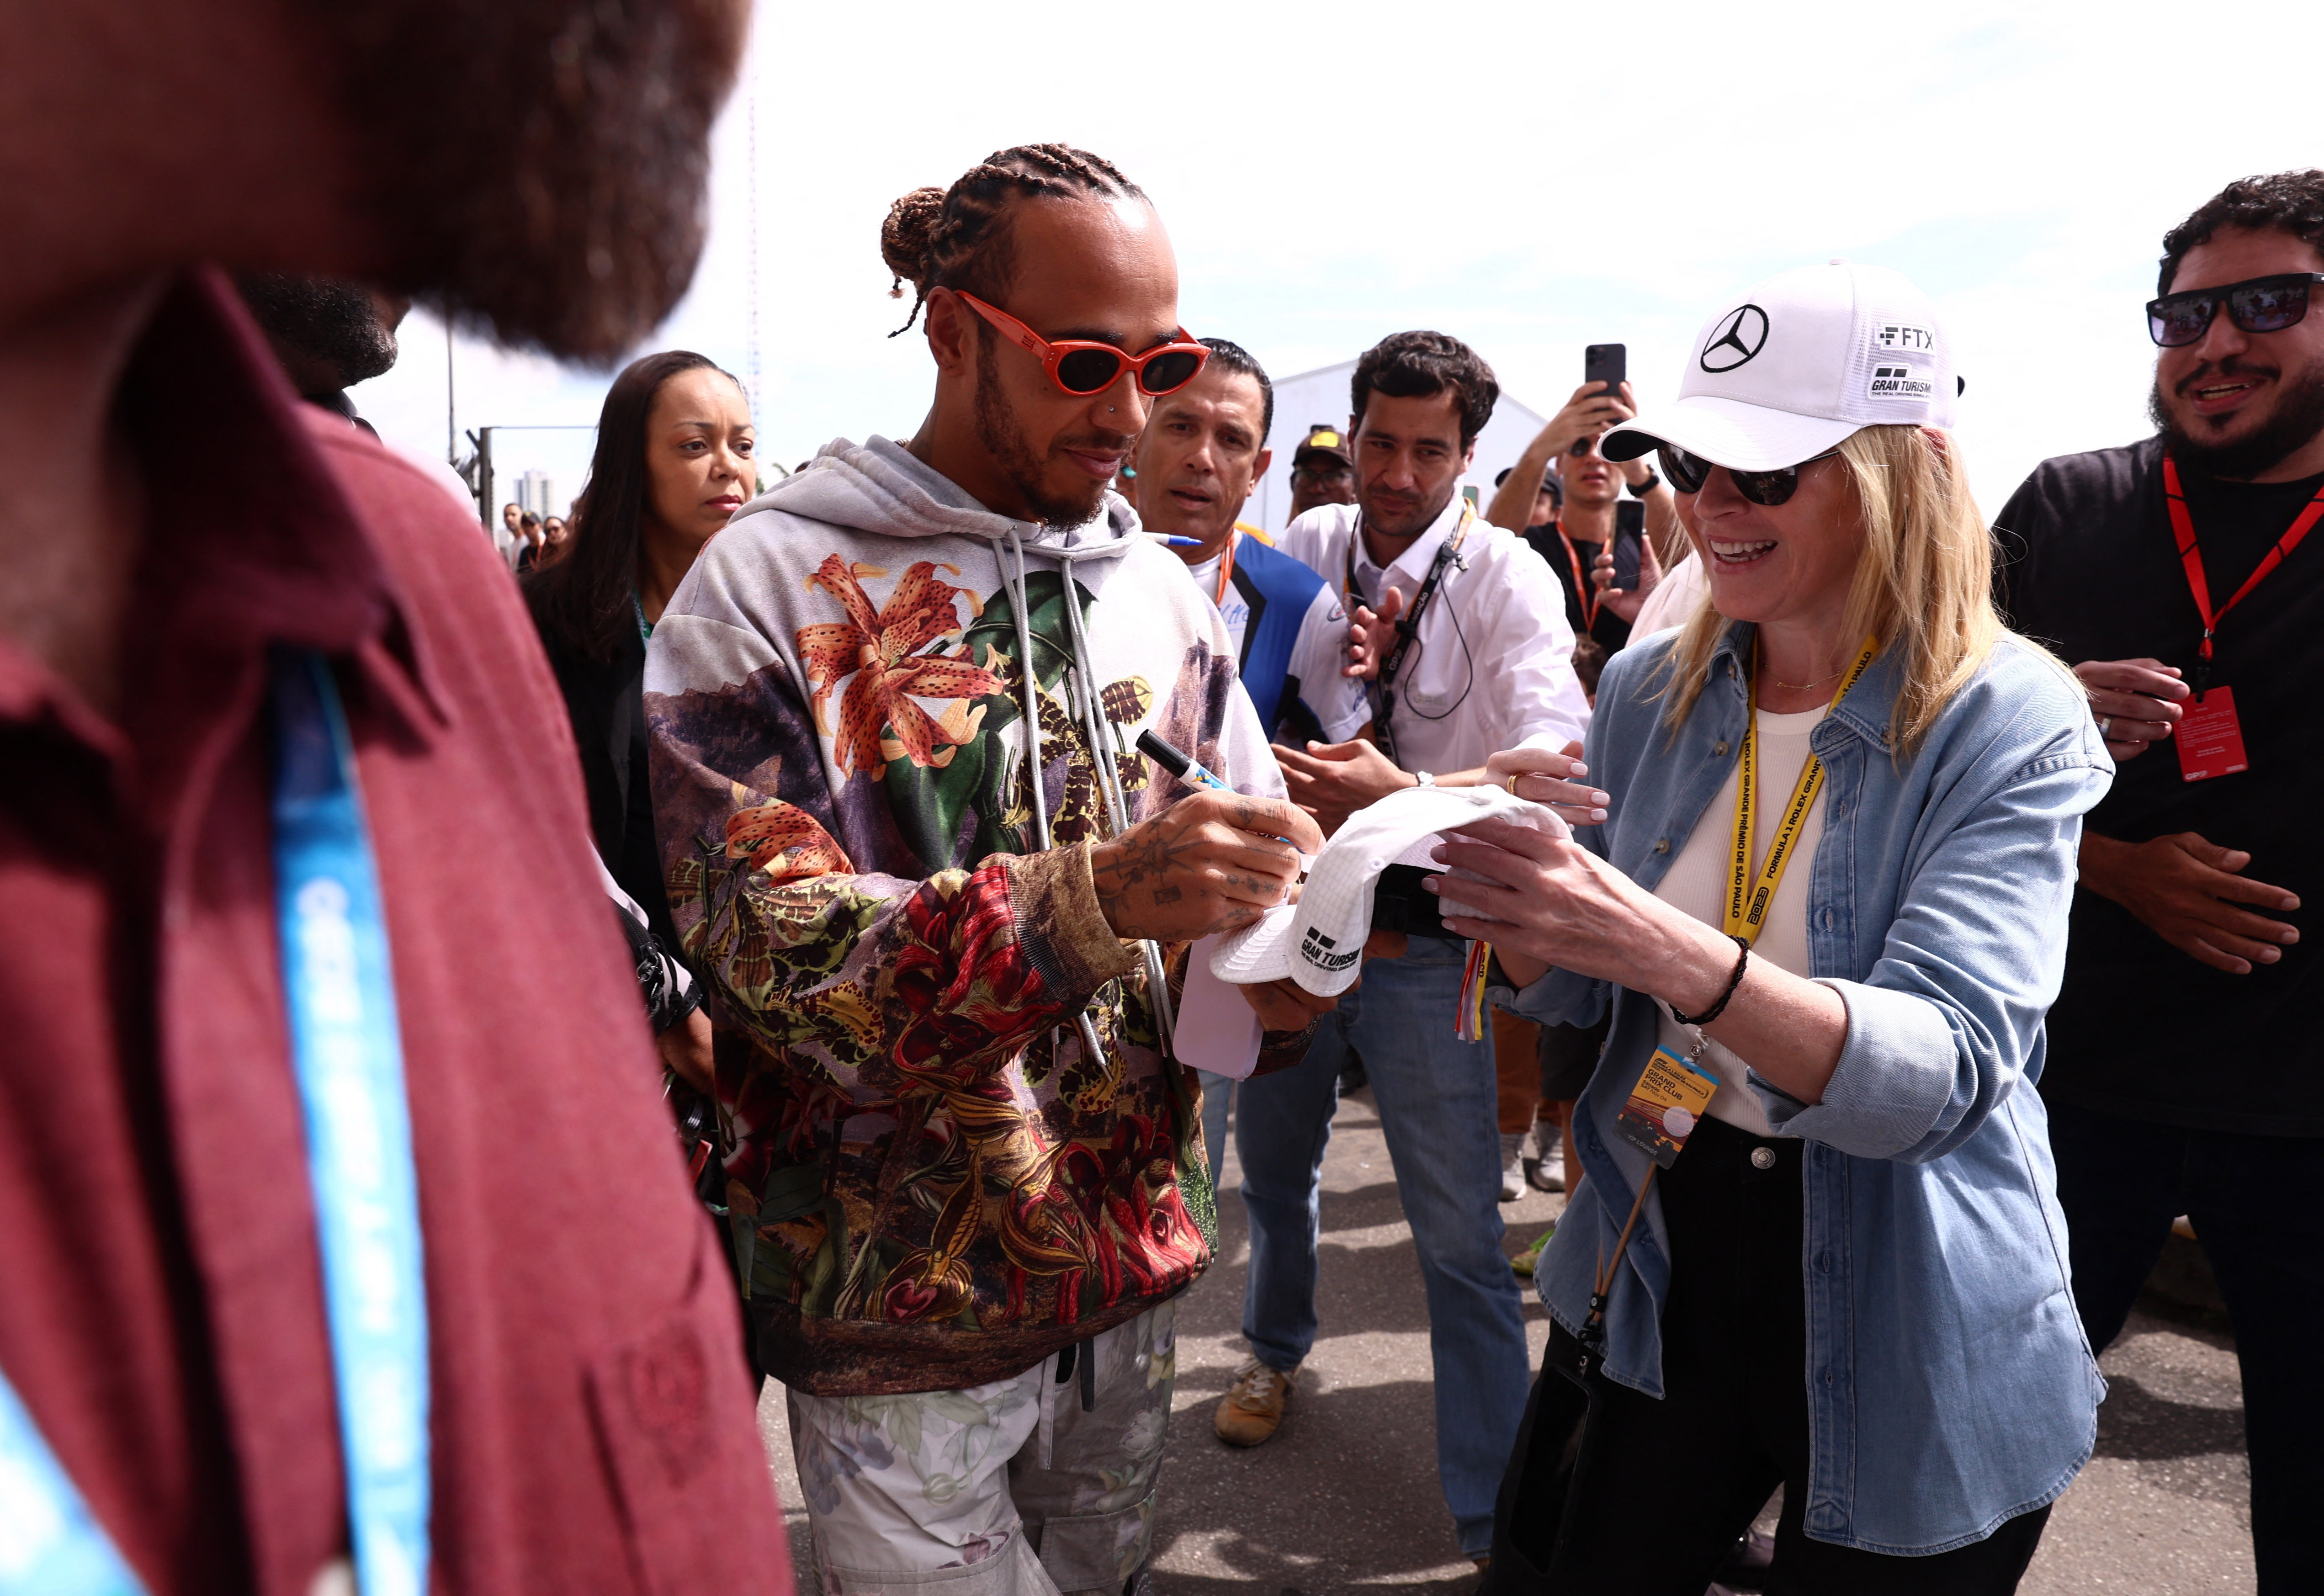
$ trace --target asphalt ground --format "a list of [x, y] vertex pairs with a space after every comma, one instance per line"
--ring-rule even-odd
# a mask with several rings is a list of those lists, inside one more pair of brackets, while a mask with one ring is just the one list
[[[1163, 1596], [1322, 1596], [1384, 1590], [1463, 1593], [1477, 1582], [1473, 1567], [1459, 1554], [1436, 1479], [1426, 1315], [1418, 1270], [1370, 1096], [1360, 1092], [1342, 1102], [1325, 1165], [1318, 1342], [1302, 1373], [1285, 1428], [1264, 1447], [1237, 1451], [1214, 1439], [1210, 1418], [1244, 1356], [1238, 1327], [1248, 1240], [1229, 1151], [1220, 1261], [1179, 1301], [1177, 1385], [1158, 1516], [1153, 1584]], [[2058, 1505], [2022, 1591], [2027, 1596], [2229, 1596], [2254, 1591], [2239, 1379], [2230, 1341], [2200, 1324], [2141, 1312], [2100, 1361], [2110, 1383], [2094, 1460]], [[760, 1420], [802, 1568], [805, 1525], [778, 1385], [767, 1384]], [[1557, 1216], [1562, 1197], [1533, 1192], [1501, 1208], [1512, 1255]], [[1548, 1320], [1526, 1290], [1529, 1347], [1537, 1364]]]

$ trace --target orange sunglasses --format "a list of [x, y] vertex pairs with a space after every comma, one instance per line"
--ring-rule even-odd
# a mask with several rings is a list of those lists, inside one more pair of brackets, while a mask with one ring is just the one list
[[1118, 381], [1126, 368], [1134, 374], [1139, 390], [1149, 397], [1162, 397], [1188, 385], [1202, 370], [1212, 351], [1179, 329], [1179, 339], [1135, 356], [1108, 343], [1084, 340], [1047, 341], [1020, 321], [964, 291], [954, 290], [973, 309], [1040, 360], [1047, 375], [1063, 392], [1074, 397], [1089, 397], [1103, 392]]

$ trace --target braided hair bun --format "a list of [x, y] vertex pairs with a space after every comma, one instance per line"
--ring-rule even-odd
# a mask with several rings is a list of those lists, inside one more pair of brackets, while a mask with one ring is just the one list
[[895, 199], [881, 228], [881, 254], [893, 277], [890, 298], [900, 298], [906, 281], [924, 290], [931, 271], [930, 253], [943, 213], [947, 191], [935, 187], [923, 187]]
[[1094, 195], [1144, 198], [1143, 192], [1104, 159], [1059, 143], [1015, 146], [994, 153], [944, 190], [927, 186], [896, 199], [881, 228], [881, 254], [892, 275], [890, 298], [900, 298], [905, 282], [917, 290], [913, 313], [891, 337], [911, 328], [931, 289], [979, 279], [980, 272], [1004, 280], [1009, 276], [1008, 216], [1020, 200], [1046, 196], [1068, 199]]

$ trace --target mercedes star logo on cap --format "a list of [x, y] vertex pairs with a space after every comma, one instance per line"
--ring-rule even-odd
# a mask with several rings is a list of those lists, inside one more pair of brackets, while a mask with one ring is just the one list
[[1725, 318], [1705, 346], [1699, 359], [1702, 371], [1715, 374], [1731, 371], [1750, 361], [1762, 350], [1768, 333], [1768, 319], [1765, 311], [1756, 304], [1745, 303]]

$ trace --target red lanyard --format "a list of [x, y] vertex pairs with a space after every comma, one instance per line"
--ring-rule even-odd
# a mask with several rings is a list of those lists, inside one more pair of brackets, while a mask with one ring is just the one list
[[2241, 586], [2223, 604], [2214, 611], [2197, 539], [2174, 461], [2166, 453], [2163, 465], [2167, 507], [2190, 588], [2204, 626], [2195, 681], [2198, 702], [2202, 697], [2213, 652], [2213, 640], [2218, 622], [2282, 562], [2324, 515], [2324, 488], [2318, 493]]
[[1231, 528], [1220, 560], [1217, 590], [1213, 604], [1222, 608], [1233, 571], [1235, 560], [1235, 549], [1238, 534]]
[[1576, 598], [1583, 617], [1582, 633], [1586, 635], [1593, 632], [1595, 617], [1599, 608], [1599, 596], [1592, 583], [1585, 577], [1575, 543], [1564, 530], [1561, 519], [1554, 524], [1567, 553], [1573, 576]]

